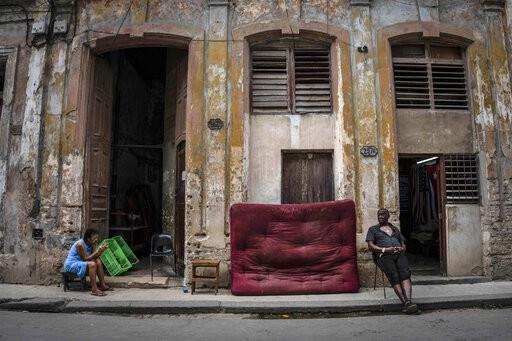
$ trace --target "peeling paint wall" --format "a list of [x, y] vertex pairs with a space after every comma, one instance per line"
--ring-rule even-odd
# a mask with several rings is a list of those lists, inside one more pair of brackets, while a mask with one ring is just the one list
[[[475, 152], [479, 153], [482, 196], [480, 210], [484, 274], [497, 278], [512, 278], [512, 150], [511, 83], [512, 1], [471, 0], [453, 5], [446, 1], [426, 0], [285, 0], [281, 1], [259, 0], [215, 1], [204, 0], [133, 1], [130, 8], [123, 0], [77, 2], [76, 30], [73, 26], [74, 3], [61, 7], [57, 16], [68, 20], [70, 30], [66, 35], [51, 37], [29, 35], [30, 48], [25, 43], [25, 23], [6, 10], [0, 11], [0, 48], [14, 49], [8, 70], [13, 97], [5, 102], [0, 125], [0, 280], [10, 282], [47, 283], [58, 279], [56, 271], [61, 265], [70, 243], [76, 239], [86, 224], [84, 196], [87, 113], [87, 85], [90, 80], [92, 55], [122, 48], [152, 45], [188, 49], [185, 251], [185, 283], [190, 279], [190, 261], [201, 256], [222, 259], [222, 277], [225, 285], [229, 279], [229, 208], [232, 203], [243, 201], [280, 202], [280, 149], [334, 149], [335, 197], [355, 199], [358, 211], [358, 241], [360, 272], [364, 283], [368, 283], [373, 271], [364, 240], [366, 230], [376, 219], [377, 207], [386, 206], [392, 211], [392, 221], [398, 222], [398, 152]], [[334, 113], [328, 116], [250, 116], [248, 90], [249, 64], [247, 36], [271, 30], [287, 34], [311, 30], [338, 37], [330, 52], [337, 65], [332, 71]], [[470, 35], [473, 41], [466, 50], [471, 109], [470, 117], [446, 115], [418, 118], [395, 112], [388, 35], [397, 24], [423, 28], [427, 35], [434, 36], [444, 29], [452, 35]], [[174, 145], [167, 135], [164, 187], [165, 220], [172, 232]], [[365, 145], [376, 145], [380, 151], [376, 158], [362, 158], [358, 149]], [[224, 123], [219, 131], [207, 128], [210, 119], [220, 119]], [[33, 229], [43, 230], [43, 240], [32, 239]], [[269, 129], [280, 131], [275, 138], [268, 138]], [[357, 46], [368, 46], [368, 53], [357, 52]], [[172, 89], [166, 89], [166, 101], [171, 101]], [[34, 21], [40, 20], [47, 14], [37, 12]], [[36, 4], [29, 0], [21, 2], [28, 7]], [[449, 146], [445, 139], [450, 134]]]
[[[256, 203], [281, 204], [282, 150], [335, 150], [334, 129], [334, 115], [321, 115], [309, 114], [307, 115], [254, 115], [250, 117], [250, 128], [248, 180], [248, 202]], [[334, 169], [334, 174], [339, 170]], [[335, 193], [339, 189], [335, 188]]]

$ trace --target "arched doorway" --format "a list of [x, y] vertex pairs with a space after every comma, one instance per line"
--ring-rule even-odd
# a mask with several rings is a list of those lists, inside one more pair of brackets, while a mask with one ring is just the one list
[[[178, 145], [185, 143], [187, 65], [188, 53], [181, 45], [141, 42], [139, 37], [133, 41], [121, 37], [119, 42], [108, 47], [105, 41], [96, 44], [91, 54], [88, 78], [86, 152], [84, 192], [85, 210], [85, 227], [96, 227], [103, 238], [122, 235], [141, 260], [133, 274], [145, 275], [148, 270], [146, 258], [150, 251], [151, 234], [164, 233], [173, 236], [175, 250], [180, 251], [176, 256], [174, 270], [181, 276], [184, 268], [184, 215], [176, 206], [176, 194], [182, 183], [176, 173], [183, 150], [178, 152]], [[156, 270], [163, 276], [174, 275], [168, 266]]]

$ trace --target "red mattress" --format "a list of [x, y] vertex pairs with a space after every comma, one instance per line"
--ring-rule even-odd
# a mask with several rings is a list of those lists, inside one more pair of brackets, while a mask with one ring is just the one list
[[322, 294], [357, 292], [359, 288], [359, 280], [357, 266], [355, 210], [354, 202], [350, 200], [309, 204], [277, 205], [253, 204], [236, 204], [231, 207], [230, 215], [231, 221], [231, 291], [235, 295]]

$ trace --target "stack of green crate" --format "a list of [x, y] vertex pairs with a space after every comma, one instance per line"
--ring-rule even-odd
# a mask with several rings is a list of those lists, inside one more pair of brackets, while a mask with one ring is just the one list
[[[131, 250], [124, 241], [120, 235], [110, 239], [105, 239], [97, 246], [99, 247], [108, 242], [109, 247], [99, 256], [108, 272], [112, 276], [116, 276], [130, 270], [133, 266], [138, 260], [135, 256]], [[123, 248], [119, 245], [118, 240], [125, 247]], [[128, 258], [124, 251], [126, 250], [128, 254], [131, 259]]]
[[134, 253], [130, 248], [126, 242], [124, 240], [122, 236], [114, 236], [113, 238], [117, 243], [122, 250], [124, 254], [130, 262], [132, 266], [133, 266], [139, 262], [139, 260]]

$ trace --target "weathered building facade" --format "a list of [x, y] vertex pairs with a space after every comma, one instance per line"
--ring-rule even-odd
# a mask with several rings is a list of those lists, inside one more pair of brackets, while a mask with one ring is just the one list
[[[163, 1], [91, 0], [3, 1], [0, 7], [0, 67], [3, 85], [0, 129], [0, 281], [43, 284], [53, 281], [71, 243], [90, 225], [99, 228], [103, 236], [124, 224], [116, 218], [136, 211], [146, 216], [139, 225], [151, 228], [146, 233], [165, 231], [174, 236], [181, 270], [187, 281], [192, 258], [221, 258], [224, 284], [229, 282], [229, 207], [236, 202], [283, 203], [351, 198], [356, 201], [360, 275], [366, 284], [374, 269], [364, 242], [367, 228], [375, 223], [378, 207], [388, 207], [396, 224], [431, 228], [409, 227], [407, 238], [418, 241], [418, 249], [436, 254], [442, 274], [450, 275], [483, 275], [495, 278], [512, 278], [512, 52], [512, 1], [462, 0], [183, 0]], [[152, 204], [143, 208], [131, 202], [142, 195]]]

